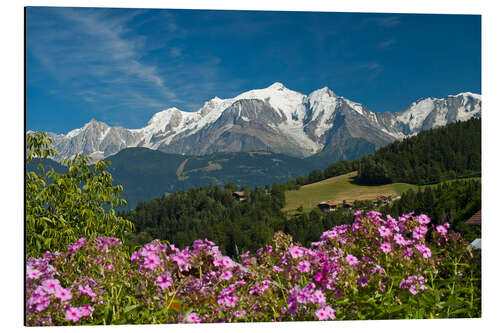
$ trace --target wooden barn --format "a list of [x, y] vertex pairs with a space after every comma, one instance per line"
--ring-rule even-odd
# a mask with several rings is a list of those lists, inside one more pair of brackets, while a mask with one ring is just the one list
[[242, 201], [246, 200], [245, 193], [243, 192], [233, 192], [233, 196], [236, 200], [241, 201]]
[[351, 202], [344, 201], [343, 203], [343, 207], [344, 211], [348, 211], [352, 209], [353, 207], [353, 203]]
[[481, 209], [478, 211], [470, 218], [466, 222], [467, 225], [481, 225]]
[[323, 201], [321, 202], [317, 205], [320, 210], [325, 213], [335, 210], [337, 205], [335, 202], [327, 200], [328, 201]]

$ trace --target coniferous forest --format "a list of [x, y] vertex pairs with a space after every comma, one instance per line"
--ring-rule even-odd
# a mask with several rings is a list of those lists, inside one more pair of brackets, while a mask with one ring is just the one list
[[479, 227], [464, 226], [464, 222], [481, 208], [481, 182], [477, 180], [458, 180], [453, 182], [441, 184], [436, 187], [423, 189], [423, 192], [410, 190], [402, 194], [401, 199], [389, 205], [377, 207], [371, 202], [363, 201], [355, 201], [352, 211], [337, 210], [324, 215], [318, 208], [308, 212], [298, 212], [294, 215], [288, 216], [280, 210], [284, 207], [284, 193], [287, 188], [282, 185], [274, 185], [268, 193], [265, 188], [259, 188], [249, 191], [248, 200], [238, 201], [231, 197], [234, 189], [227, 185], [224, 189], [214, 186], [180, 192], [144, 203], [140, 203], [136, 209], [119, 215], [133, 222], [136, 228], [135, 233], [129, 234], [127, 240], [132, 245], [140, 245], [156, 239], [166, 239], [180, 246], [187, 246], [197, 239], [207, 238], [217, 243], [222, 251], [228, 255], [233, 256], [249, 250], [254, 251], [268, 243], [276, 231], [283, 231], [302, 244], [307, 245], [318, 239], [322, 232], [336, 225], [352, 223], [354, 211], [358, 209], [375, 209], [395, 217], [412, 210], [417, 214], [427, 214], [436, 223], [450, 222], [453, 227], [465, 233], [471, 240], [480, 235]]

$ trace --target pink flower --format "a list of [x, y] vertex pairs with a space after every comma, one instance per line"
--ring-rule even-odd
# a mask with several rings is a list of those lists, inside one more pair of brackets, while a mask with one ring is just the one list
[[388, 253], [391, 252], [391, 244], [387, 242], [381, 244], [380, 248], [384, 253]]
[[443, 225], [439, 225], [436, 227], [436, 231], [442, 235], [442, 236], [446, 236], [447, 232], [447, 231], [446, 227], [442, 226]]
[[378, 229], [381, 237], [390, 237], [392, 235], [392, 231], [388, 228], [384, 226], [380, 226]]
[[319, 321], [320, 320], [328, 320], [328, 315], [324, 309], [321, 308], [317, 310], [316, 309], [315, 314]]
[[201, 323], [201, 320], [199, 316], [196, 312], [192, 312], [186, 316], [186, 321], [192, 323]]
[[273, 266], [273, 270], [277, 272], [278, 272], [278, 273], [283, 271], [283, 269], [278, 266]]
[[47, 296], [40, 298], [37, 304], [36, 302], [35, 310], [38, 312], [41, 312], [47, 308], [50, 303], [50, 298]]
[[401, 234], [397, 233], [394, 236], [394, 242], [395, 240], [396, 244], [403, 245], [405, 244], [405, 240], [403, 236]]
[[366, 276], [362, 276], [360, 277], [356, 280], [357, 284], [361, 287], [365, 287], [368, 286], [368, 277]]
[[443, 225], [444, 227], [448, 229], [450, 226], [451, 225], [447, 222], [446, 221]]
[[189, 270], [191, 266], [188, 262], [188, 256], [182, 253], [178, 255], [172, 255], [171, 257], [173, 261], [177, 263], [178, 266], [181, 271], [185, 271]]
[[218, 304], [227, 306], [228, 307], [235, 307], [237, 303], [238, 297], [233, 295], [229, 296], [226, 294], [221, 294], [218, 299]]
[[157, 277], [156, 280], [157, 285], [162, 289], [160, 290], [164, 290], [172, 285], [173, 281], [172, 280], [169, 273], [167, 273]]
[[289, 249], [290, 254], [292, 257], [293, 258], [297, 258], [302, 257], [303, 253], [303, 251], [300, 247], [296, 246], [291, 246]]
[[233, 262], [228, 256], [224, 256], [222, 259], [222, 265], [227, 268], [232, 268], [233, 266]]
[[144, 258], [144, 266], [149, 269], [151, 270], [155, 270], [156, 268], [161, 262], [160, 258], [155, 254], [150, 254], [150, 255]]
[[413, 256], [413, 252], [412, 248], [409, 247], [405, 249], [404, 259], [405, 257], [405, 259], [409, 259]]
[[428, 229], [426, 225], [421, 225], [420, 227], [416, 228], [413, 232], [413, 238], [418, 240], [424, 238], [426, 233], [427, 233]]
[[83, 295], [87, 295], [91, 297], [92, 301], [94, 300], [97, 295], [96, 295], [90, 287], [89, 285], [84, 286], [86, 287], [78, 286], [78, 288], [79, 292]]
[[195, 312], [192, 312], [186, 316], [186, 321], [189, 323], [197, 324], [201, 323], [201, 320], [199, 314]]
[[37, 302], [43, 297], [46, 296], [46, 293], [43, 287], [42, 286], [38, 286], [35, 290], [31, 295], [31, 299], [32, 297], [34, 301]]
[[72, 295], [70, 291], [70, 288], [66, 289], [65, 288], [59, 287], [54, 294], [54, 295], [62, 301], [67, 301], [71, 299], [72, 297]]
[[84, 305], [80, 307], [79, 308], [80, 314], [82, 317], [86, 317], [90, 316], [90, 315], [94, 310], [95, 309], [91, 306], [89, 305]]
[[335, 318], [335, 314], [334, 314], [336, 310], [332, 309], [330, 306], [326, 306], [324, 309], [330, 319], [334, 320]]
[[39, 270], [35, 269], [34, 269], [30, 266], [28, 266], [27, 271], [27, 277], [30, 279], [37, 279], [41, 276], [41, 272]]
[[220, 275], [220, 279], [223, 280], [230, 280], [233, 276], [233, 274], [229, 271], [225, 271]]
[[418, 294], [421, 290], [422, 291], [429, 289], [424, 285], [426, 279], [422, 276], [418, 276], [412, 275], [414, 276], [410, 276], [406, 279], [404, 279], [400, 282], [399, 287], [402, 289], [408, 289], [411, 294], [414, 295]]
[[316, 290], [313, 295], [313, 299], [314, 303], [319, 304], [317, 305], [324, 306], [326, 303], [326, 298], [321, 290]]
[[352, 266], [357, 265], [359, 262], [359, 260], [354, 256], [350, 254], [348, 254], [345, 259], [346, 259], [347, 263]]
[[418, 220], [420, 224], [427, 224], [431, 221], [429, 217], [427, 215], [423, 214], [422, 214], [418, 216]]
[[431, 250], [429, 248], [422, 244], [418, 244], [414, 247], [421, 253], [424, 258], [428, 258], [431, 257]]
[[232, 313], [234, 314], [233, 315], [238, 318], [244, 317], [243, 316], [247, 313], [244, 311], [236, 311]]
[[304, 260], [305, 261], [301, 261], [298, 265], [298, 269], [299, 271], [304, 273], [305, 272], [309, 272], [310, 270], [310, 263], [308, 261]]
[[330, 306], [326, 306], [328, 307], [321, 308], [315, 311], [315, 314], [318, 319], [318, 320], [322, 320], [335, 319], [335, 315], [334, 314], [335, 310], [333, 310]]
[[77, 322], [80, 320], [81, 316], [81, 312], [79, 308], [73, 307], [71, 307], [67, 309], [65, 315], [65, 319], [69, 321]]
[[59, 287], [60, 289], [60, 284], [59, 280], [55, 279], [48, 279], [42, 282], [42, 286], [44, 289], [44, 291], [50, 294], [55, 294], [55, 293]]

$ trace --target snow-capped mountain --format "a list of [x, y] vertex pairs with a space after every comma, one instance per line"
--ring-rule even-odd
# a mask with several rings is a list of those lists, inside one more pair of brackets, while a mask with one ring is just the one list
[[185, 112], [173, 107], [155, 114], [144, 128], [128, 129], [121, 127], [111, 127], [102, 122], [92, 120], [81, 128], [73, 130], [66, 134], [48, 133], [60, 154], [58, 158], [71, 157], [79, 152], [98, 160], [114, 154], [127, 147], [145, 147], [171, 153], [191, 155], [201, 155], [216, 152], [230, 152], [268, 150], [293, 156], [304, 157], [319, 153], [332, 154], [339, 158], [351, 158], [362, 150], [371, 150], [426, 129], [438, 127], [459, 120], [465, 120], [481, 116], [481, 96], [473, 93], [463, 93], [441, 99], [428, 98], [417, 101], [399, 113], [375, 113], [360, 104], [338, 96], [326, 86], [307, 95], [289, 89], [279, 82], [266, 88], [248, 91], [229, 99], [214, 98], [206, 102], [197, 112]]

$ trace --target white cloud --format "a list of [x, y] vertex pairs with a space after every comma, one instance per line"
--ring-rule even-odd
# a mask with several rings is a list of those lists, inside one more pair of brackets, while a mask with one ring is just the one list
[[[56, 8], [47, 15], [47, 12], [38, 12], [32, 7], [28, 13], [27, 48], [28, 52], [36, 58], [49, 73], [61, 82], [75, 87], [75, 95], [80, 95], [85, 102], [92, 103], [111, 98], [130, 101], [130, 98], [123, 98], [123, 96], [142, 98], [157, 101], [149, 104], [162, 105], [168, 102], [179, 102], [174, 91], [166, 85], [164, 79], [158, 72], [158, 68], [153, 64], [143, 61], [140, 46], [144, 43], [143, 38], [127, 28], [126, 24], [143, 11], [127, 11], [125, 15], [109, 15], [109, 11], [101, 10], [62, 8]], [[149, 87], [148, 93], [142, 96], [138, 91], [147, 91]]]

